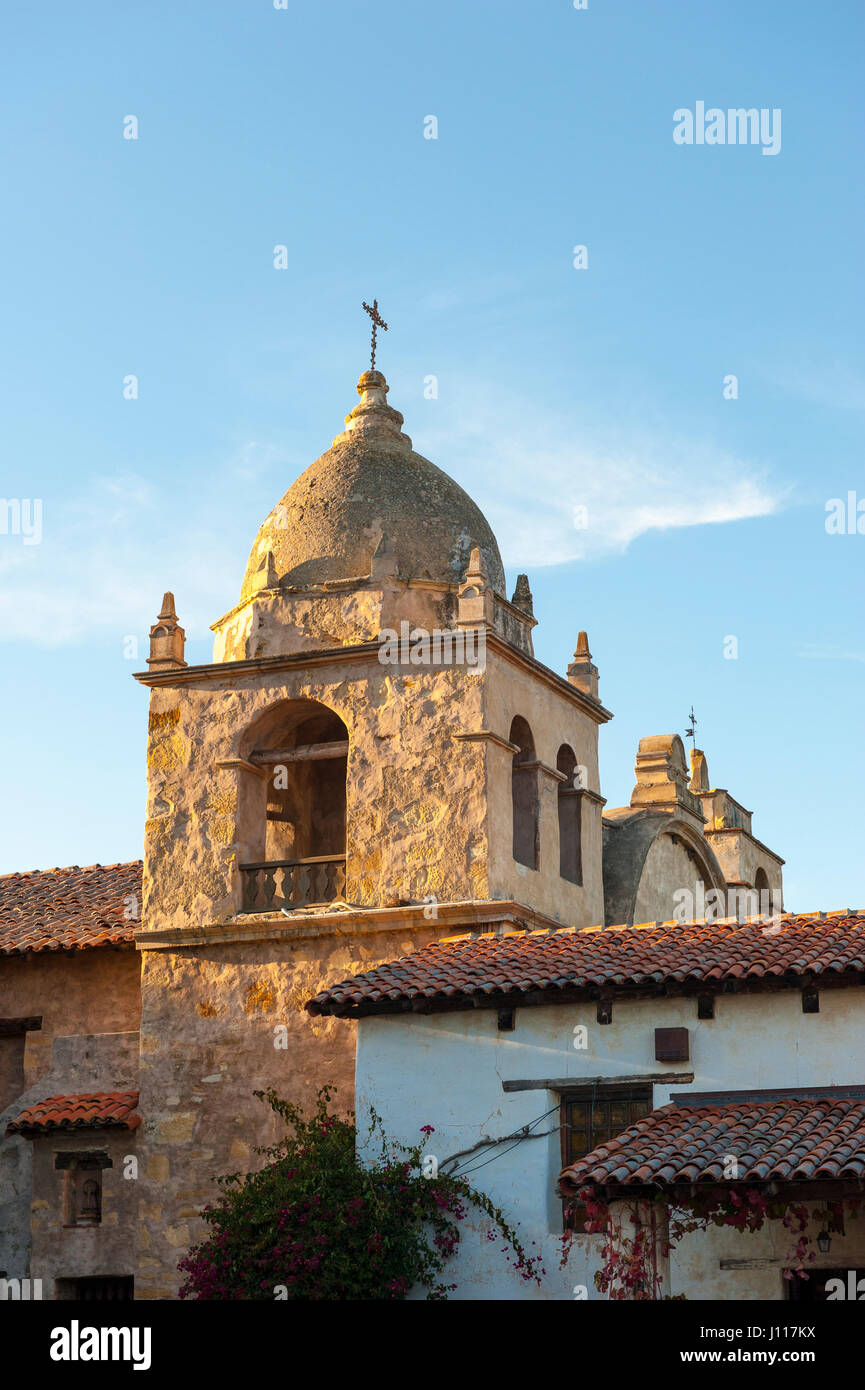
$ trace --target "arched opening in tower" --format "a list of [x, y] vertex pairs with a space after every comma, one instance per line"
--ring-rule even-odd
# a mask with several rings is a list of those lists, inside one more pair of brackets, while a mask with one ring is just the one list
[[575, 776], [578, 764], [573, 750], [567, 745], [561, 745], [557, 755], [557, 771], [564, 775], [565, 780], [558, 783], [557, 802], [559, 838], [560, 876], [577, 885], [582, 885], [581, 823], [582, 809], [582, 795]]
[[345, 885], [346, 828], [346, 791], [348, 732], [338, 714], [312, 700], [287, 701], [263, 715], [247, 733], [248, 761], [261, 769], [266, 780], [264, 806], [260, 800], [251, 827], [254, 844], [249, 861], [242, 867], [247, 877], [243, 904], [246, 911], [327, 903], [341, 896]]
[[532, 869], [537, 869], [539, 861], [539, 818], [538, 767], [533, 736], [527, 721], [520, 716], [513, 718], [510, 733], [510, 743], [517, 745], [512, 762], [513, 857], [516, 862]]

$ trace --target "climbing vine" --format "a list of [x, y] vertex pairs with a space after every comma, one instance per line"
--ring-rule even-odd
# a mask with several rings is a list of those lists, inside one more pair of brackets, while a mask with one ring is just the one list
[[[585, 1205], [584, 1231], [604, 1236], [601, 1267], [594, 1274], [595, 1287], [611, 1299], [653, 1300], [662, 1298], [663, 1275], [657, 1267], [658, 1256], [667, 1257], [682, 1237], [714, 1226], [758, 1232], [768, 1220], [778, 1220], [790, 1234], [793, 1243], [783, 1277], [808, 1279], [806, 1267], [817, 1258], [807, 1228], [813, 1223], [831, 1232], [844, 1233], [844, 1207], [854, 1216], [859, 1211], [862, 1199], [852, 1198], [829, 1202], [826, 1207], [809, 1211], [804, 1203], [781, 1200], [757, 1189], [712, 1189], [684, 1198], [677, 1197], [675, 1212], [668, 1217], [668, 1198], [661, 1194], [625, 1207], [619, 1216], [612, 1213], [609, 1204], [590, 1187], [579, 1192], [577, 1200]], [[575, 1231], [570, 1230], [563, 1236], [562, 1262], [564, 1266]]]
[[331, 1088], [324, 1087], [311, 1114], [279, 1098], [273, 1090], [255, 1093], [286, 1123], [287, 1133], [276, 1145], [255, 1150], [270, 1161], [255, 1173], [220, 1177], [220, 1198], [202, 1212], [210, 1232], [179, 1264], [185, 1279], [179, 1297], [203, 1300], [318, 1300], [403, 1299], [412, 1288], [425, 1288], [429, 1299], [445, 1299], [457, 1286], [441, 1277], [459, 1245], [461, 1224], [471, 1206], [489, 1220], [488, 1240], [501, 1240], [508, 1262], [521, 1279], [541, 1283], [541, 1259], [528, 1253], [498, 1206], [464, 1179], [439, 1172], [437, 1163], [423, 1152], [433, 1127], [424, 1125], [419, 1143], [409, 1147], [389, 1142], [374, 1114], [371, 1129], [381, 1142], [377, 1162], [360, 1162], [356, 1149], [357, 1132], [353, 1120], [329, 1112]]

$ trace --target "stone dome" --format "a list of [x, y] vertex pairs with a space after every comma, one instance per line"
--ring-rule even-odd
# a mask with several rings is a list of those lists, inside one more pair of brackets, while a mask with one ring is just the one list
[[505, 593], [505, 577], [497, 542], [483, 514], [465, 491], [441, 469], [412, 449], [410, 438], [401, 431], [404, 416], [387, 404], [388, 383], [379, 371], [366, 371], [356, 385], [361, 401], [346, 417], [346, 430], [292, 485], [262, 524], [252, 549], [243, 584], [242, 599], [261, 587], [263, 570], [269, 587], [280, 581], [297, 588], [370, 575], [371, 559], [383, 537], [399, 576], [454, 585], [462, 580], [473, 547], [479, 546], [494, 591]]

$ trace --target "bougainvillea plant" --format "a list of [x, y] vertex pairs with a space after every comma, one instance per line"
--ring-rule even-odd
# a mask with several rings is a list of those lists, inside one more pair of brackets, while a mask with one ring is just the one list
[[[743, 1190], [714, 1188], [685, 1198], [677, 1195], [675, 1209], [668, 1219], [668, 1199], [663, 1194], [624, 1208], [615, 1218], [608, 1205], [593, 1188], [584, 1188], [577, 1196], [585, 1208], [584, 1231], [604, 1236], [601, 1267], [593, 1274], [597, 1289], [614, 1300], [653, 1300], [662, 1298], [663, 1278], [657, 1267], [658, 1254], [666, 1258], [683, 1236], [715, 1226], [757, 1232], [767, 1220], [779, 1220], [795, 1239], [783, 1277], [808, 1279], [805, 1266], [816, 1258], [808, 1231], [809, 1223], [844, 1233], [844, 1206], [854, 1215], [859, 1211], [862, 1199], [852, 1198], [830, 1202], [825, 1209], [810, 1210], [804, 1203], [789, 1202], [753, 1188]], [[563, 1237], [562, 1264], [566, 1262], [575, 1230], [568, 1230]]]
[[374, 1114], [371, 1129], [378, 1134], [382, 1150], [376, 1163], [362, 1163], [357, 1156], [355, 1122], [330, 1112], [331, 1087], [324, 1087], [311, 1114], [279, 1098], [273, 1090], [255, 1092], [285, 1123], [287, 1132], [273, 1147], [255, 1149], [269, 1161], [257, 1172], [219, 1177], [220, 1197], [201, 1213], [210, 1228], [205, 1240], [189, 1251], [178, 1267], [185, 1277], [179, 1297], [203, 1300], [364, 1300], [403, 1299], [412, 1288], [425, 1288], [429, 1299], [444, 1299], [457, 1286], [442, 1279], [446, 1264], [458, 1248], [461, 1224], [471, 1206], [489, 1220], [488, 1239], [501, 1240], [503, 1251], [519, 1278], [541, 1282], [541, 1258], [529, 1255], [501, 1212], [488, 1197], [460, 1177], [439, 1173], [436, 1161], [423, 1153], [433, 1127], [424, 1125], [420, 1142], [412, 1148], [389, 1143]]

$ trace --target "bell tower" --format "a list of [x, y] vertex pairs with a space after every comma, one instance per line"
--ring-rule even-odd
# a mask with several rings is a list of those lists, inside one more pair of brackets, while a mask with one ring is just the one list
[[178, 1253], [201, 1233], [195, 1209], [214, 1195], [203, 1173], [236, 1171], [254, 1163], [253, 1145], [272, 1143], [271, 1116], [251, 1094], [266, 1085], [303, 1104], [329, 1081], [351, 1105], [354, 1039], [336, 1019], [312, 1019], [302, 1008], [308, 997], [358, 969], [454, 932], [534, 929], [603, 921], [598, 726], [611, 716], [597, 698], [597, 675], [584, 642], [566, 679], [536, 661], [532, 648], [533, 604], [527, 578], [520, 575], [510, 601], [496, 539], [479, 508], [455, 481], [414, 450], [380, 371], [369, 370], [358, 381], [359, 400], [330, 448], [295, 481], [259, 528], [237, 604], [214, 624], [214, 660], [187, 667], [173, 597], [167, 594], [152, 632], [149, 670], [136, 677], [150, 692], [144, 910], [138, 939], [143, 965], [141, 1108], [145, 1118], [139, 1280], [144, 1296], [173, 1296]]

